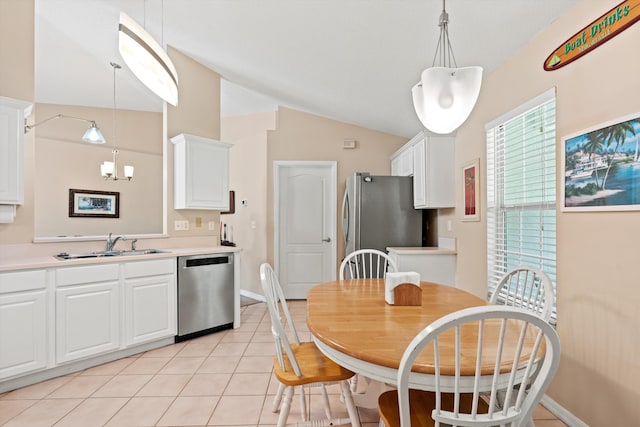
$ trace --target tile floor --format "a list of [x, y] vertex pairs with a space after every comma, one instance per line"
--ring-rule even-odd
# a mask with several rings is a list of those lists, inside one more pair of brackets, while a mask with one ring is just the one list
[[[242, 328], [220, 332], [192, 340], [168, 346], [5, 393], [0, 395], [0, 425], [8, 427], [29, 427], [52, 426], [60, 427], [123, 426], [252, 426], [276, 425], [278, 415], [271, 412], [271, 406], [278, 383], [272, 375], [273, 343], [270, 331], [270, 321], [264, 304], [258, 303], [242, 307]], [[292, 301], [289, 306], [303, 340], [309, 339], [305, 321], [306, 301]], [[566, 427], [541, 405], [534, 416], [537, 427]], [[364, 427], [378, 426], [377, 410], [359, 408], [360, 418]], [[333, 412], [347, 414], [339, 400], [339, 388], [329, 390]], [[312, 412], [322, 410], [317, 393], [311, 393], [309, 407]], [[296, 398], [288, 422], [296, 422], [300, 419]]]

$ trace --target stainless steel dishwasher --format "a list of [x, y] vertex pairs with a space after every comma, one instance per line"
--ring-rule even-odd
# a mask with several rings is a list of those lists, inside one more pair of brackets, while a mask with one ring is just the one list
[[234, 316], [234, 272], [233, 253], [221, 253], [219, 254], [212, 254], [178, 257], [178, 334], [175, 339], [176, 343], [181, 341], [232, 327]]

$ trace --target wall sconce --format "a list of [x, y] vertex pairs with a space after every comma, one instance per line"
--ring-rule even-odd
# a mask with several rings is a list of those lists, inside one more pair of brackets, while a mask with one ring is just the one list
[[[482, 81], [482, 68], [477, 66], [458, 68], [453, 53], [448, 33], [448, 14], [445, 9], [445, 0], [443, 0], [443, 9], [439, 19], [440, 35], [432, 67], [424, 70], [421, 75], [421, 80], [412, 89], [412, 94], [415, 111], [423, 125], [429, 130], [438, 134], [448, 134], [457, 129], [468, 117], [473, 109], [478, 98]], [[437, 57], [440, 61], [436, 67]]]
[[82, 138], [83, 141], [93, 144], [102, 144], [106, 142], [104, 137], [98, 127], [95, 121], [67, 115], [62, 114], [58, 114], [31, 125], [27, 125], [25, 120], [24, 132], [25, 134], [30, 130], [35, 127], [55, 119], [62, 118], [66, 118], [78, 120], [83, 121], [90, 123], [89, 127], [84, 134]]

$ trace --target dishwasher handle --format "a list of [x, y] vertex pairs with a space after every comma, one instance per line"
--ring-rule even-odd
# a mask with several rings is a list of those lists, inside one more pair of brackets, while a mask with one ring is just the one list
[[202, 266], [222, 264], [230, 264], [230, 256], [217, 256], [215, 257], [209, 257], [190, 259], [185, 260], [183, 267], [184, 268], [200, 267]]

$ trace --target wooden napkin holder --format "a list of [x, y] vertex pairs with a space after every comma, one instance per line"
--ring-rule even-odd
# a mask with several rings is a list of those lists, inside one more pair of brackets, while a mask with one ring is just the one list
[[418, 285], [410, 283], [404, 283], [397, 286], [393, 289], [394, 297], [394, 301], [393, 305], [398, 306], [422, 306], [422, 288]]

